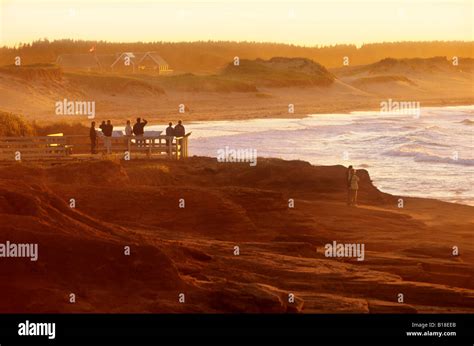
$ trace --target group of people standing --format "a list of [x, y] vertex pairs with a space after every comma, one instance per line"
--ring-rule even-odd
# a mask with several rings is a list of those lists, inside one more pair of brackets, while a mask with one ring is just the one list
[[[144, 133], [144, 129], [148, 122], [146, 119], [137, 118], [135, 123], [132, 128], [130, 120], [127, 120], [125, 128], [125, 136], [129, 137], [133, 136], [137, 138], [143, 137]], [[104, 137], [104, 145], [108, 155], [111, 151], [111, 140], [114, 126], [112, 125], [111, 120], [107, 120], [107, 122], [103, 120], [99, 127]], [[170, 122], [168, 128], [166, 128], [166, 136], [181, 137], [185, 135], [185, 129], [183, 125], [181, 120], [179, 120], [177, 125], [173, 128], [172, 122]], [[98, 132], [96, 128], [96, 122], [92, 122], [90, 128], [91, 154], [97, 154], [97, 146]], [[167, 139], [167, 145], [170, 145], [170, 141]]]
[[[358, 206], [357, 199], [359, 185], [358, 184], [360, 179], [357, 175], [357, 171], [350, 165], [347, 171], [346, 181], [347, 185], [347, 206]], [[132, 128], [130, 120], [127, 120], [125, 128], [125, 136], [133, 136], [138, 139], [143, 136], [145, 127], [148, 123], [146, 119], [137, 118], [135, 123]], [[111, 150], [111, 139], [113, 132], [113, 126], [110, 120], [107, 120], [107, 122], [103, 121], [99, 127], [104, 137], [104, 143], [108, 155]], [[173, 123], [169, 122], [165, 132], [166, 136], [181, 137], [185, 136], [185, 129], [182, 124], [182, 120], [179, 120], [177, 125], [173, 128]], [[98, 134], [95, 127], [96, 123], [92, 121], [90, 130], [91, 150], [92, 155], [97, 153], [97, 142]], [[167, 145], [170, 145], [170, 139], [166, 140]]]
[[357, 171], [354, 169], [352, 165], [351, 164], [348, 168], [347, 173], [347, 187], [348, 191], [347, 198], [347, 205], [350, 206], [358, 206], [357, 201], [358, 187], [359, 189], [358, 183], [360, 179], [357, 175]]

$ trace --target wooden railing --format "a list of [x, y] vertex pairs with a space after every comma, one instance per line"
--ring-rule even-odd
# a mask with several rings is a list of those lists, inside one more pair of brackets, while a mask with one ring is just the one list
[[[49, 159], [51, 158], [56, 159], [69, 156], [73, 156], [77, 154], [91, 154], [91, 144], [89, 136], [83, 135], [76, 135], [72, 136], [52, 136], [30, 137], [0, 137], [0, 160], [24, 160], [29, 159], [34, 160]], [[173, 159], [179, 159], [188, 157], [188, 139], [191, 133], [189, 133], [182, 137], [178, 137], [159, 135], [149, 136], [145, 135], [140, 137], [130, 136], [110, 137], [111, 144], [110, 148], [110, 153], [117, 153], [133, 155], [135, 153], [144, 153], [149, 157], [156, 154], [163, 155]], [[96, 150], [98, 154], [103, 153], [107, 153], [104, 136], [98, 136], [97, 141]]]
[[22, 160], [25, 159], [43, 159], [63, 157], [67, 156], [70, 152], [70, 147], [67, 142], [67, 138], [58, 136], [42, 136], [40, 137], [0, 137], [0, 159]]

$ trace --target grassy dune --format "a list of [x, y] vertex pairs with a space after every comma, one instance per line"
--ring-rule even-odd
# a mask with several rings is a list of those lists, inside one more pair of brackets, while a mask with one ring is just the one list
[[260, 86], [271, 87], [308, 86], [329, 86], [334, 80], [334, 76], [323, 66], [311, 60], [302, 58], [273, 58], [269, 60], [256, 59], [258, 60], [240, 60], [239, 65], [229, 64], [223, 71], [223, 76], [234, 79], [247, 81]]
[[0, 136], [25, 136], [34, 135], [36, 132], [33, 126], [22, 117], [22, 116], [7, 112], [0, 111]]
[[16, 137], [19, 136], [44, 136], [55, 133], [62, 133], [66, 135], [87, 135], [89, 132], [89, 128], [80, 123], [72, 123], [64, 121], [49, 122], [40, 124], [35, 121], [31, 122], [25, 119], [23, 116], [11, 113], [0, 111], [0, 136]]

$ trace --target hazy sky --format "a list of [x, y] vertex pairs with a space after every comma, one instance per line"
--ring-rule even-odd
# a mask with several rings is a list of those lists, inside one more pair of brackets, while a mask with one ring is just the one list
[[359, 44], [371, 42], [413, 40], [473, 40], [473, 14], [474, 0], [370, 0], [366, 1], [344, 0], [272, 1], [268, 0], [242, 1], [231, 0], [207, 1], [181, 0], [170, 1], [146, 0], [0, 0], [0, 45], [14, 45], [21, 42], [30, 42], [40, 38], [57, 39], [64, 38], [117, 41], [174, 41], [223, 40], [280, 42], [307, 45], [342, 43], [352, 43]]

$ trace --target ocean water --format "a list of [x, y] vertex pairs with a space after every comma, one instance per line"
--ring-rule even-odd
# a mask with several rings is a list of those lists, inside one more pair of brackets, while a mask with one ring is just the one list
[[[464, 204], [474, 205], [474, 106], [422, 108], [419, 117], [395, 113], [367, 112], [353, 112], [349, 114], [319, 114], [300, 119], [263, 119], [235, 121], [209, 121], [186, 124], [186, 132], [193, 131], [190, 141], [190, 154], [217, 157], [219, 149], [256, 149], [259, 157], [271, 157], [306, 160], [316, 165], [352, 165], [356, 168], [367, 169], [375, 185], [383, 191], [398, 195], [426, 197]], [[152, 128], [163, 130], [165, 126]]]

